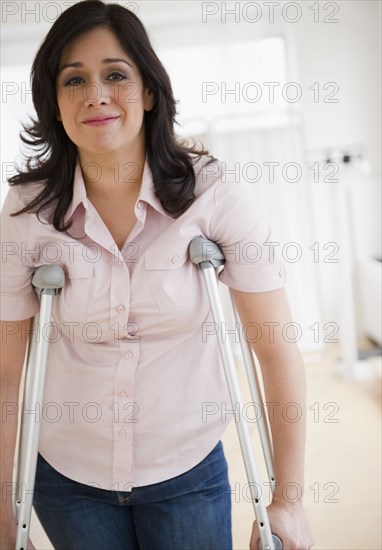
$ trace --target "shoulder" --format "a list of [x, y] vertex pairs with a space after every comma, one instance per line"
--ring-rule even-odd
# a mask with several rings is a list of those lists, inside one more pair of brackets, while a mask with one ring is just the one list
[[[18, 184], [13, 184], [9, 186], [2, 207], [2, 219], [7, 218], [19, 211], [32, 204], [40, 195], [46, 187], [46, 182], [44, 179], [43, 181], [29, 182]], [[16, 217], [12, 218], [15, 222], [20, 224], [24, 220], [28, 220], [28, 223], [31, 223], [33, 217], [39, 223], [43, 220], [49, 222], [52, 211], [52, 205], [42, 206], [44, 200], [41, 201], [37, 201], [37, 204], [33, 206], [25, 212], [18, 214]]]
[[214, 159], [208, 155], [192, 155], [192, 160], [195, 176], [195, 195], [198, 197], [209, 190], [213, 190], [222, 180], [224, 176], [224, 169], [225, 171], [224, 163], [218, 159]]
[[241, 177], [240, 171], [237, 166], [218, 159], [212, 159], [212, 161], [210, 156], [204, 155], [195, 160], [194, 167], [196, 181], [195, 188], [195, 195], [198, 197], [205, 194], [213, 195], [214, 203], [223, 201], [225, 203], [228, 201], [232, 206], [236, 203], [243, 206], [248, 205], [253, 202], [255, 196], [253, 187]]
[[15, 184], [9, 186], [8, 189], [5, 200], [13, 203], [18, 204], [20, 209], [24, 207], [28, 204], [32, 202], [42, 192], [46, 185], [46, 181], [40, 181], [36, 182], [29, 182], [15, 185]]

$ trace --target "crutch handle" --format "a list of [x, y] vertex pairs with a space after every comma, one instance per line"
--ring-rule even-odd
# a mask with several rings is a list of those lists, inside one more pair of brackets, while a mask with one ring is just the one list
[[[280, 538], [276, 535], [272, 533], [272, 537], [274, 546], [274, 550], [282, 550], [282, 542]], [[269, 546], [265, 546], [267, 547], [263, 548], [260, 538], [258, 540], [258, 550], [269, 550]]]

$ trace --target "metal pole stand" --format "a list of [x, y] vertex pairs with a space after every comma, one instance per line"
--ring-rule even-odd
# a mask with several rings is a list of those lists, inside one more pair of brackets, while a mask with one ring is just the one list
[[17, 527], [16, 550], [26, 550], [28, 543], [37, 460], [40, 425], [40, 418], [33, 419], [31, 414], [26, 415], [25, 411], [37, 411], [36, 406], [41, 406], [44, 390], [49, 341], [46, 337], [46, 327], [50, 325], [54, 297], [64, 285], [65, 276], [61, 267], [54, 265], [45, 265], [37, 268], [31, 281], [35, 291], [40, 296], [40, 310], [33, 320], [33, 328], [29, 340], [24, 395], [20, 428], [19, 448], [16, 487], [16, 496], [14, 505]]
[[[264, 502], [261, 493], [261, 485], [252, 449], [248, 427], [241, 414], [236, 424], [243, 458], [260, 536], [258, 543], [258, 550], [282, 550], [282, 543], [279, 537], [271, 533], [269, 521]], [[224, 254], [216, 243], [202, 237], [197, 237], [189, 244], [189, 252], [191, 261], [202, 269], [205, 281], [214, 321], [218, 326], [223, 327], [224, 317], [217, 281], [216, 268], [223, 265], [225, 261]], [[271, 434], [267, 414], [265, 409], [257, 376], [253, 353], [249, 343], [241, 338], [240, 341], [253, 403], [260, 405], [262, 414], [258, 424], [260, 437], [268, 474], [272, 489], [274, 492], [275, 480], [273, 462], [273, 453], [271, 443]], [[218, 341], [233, 411], [238, 403], [241, 411], [243, 409], [241, 393], [237, 377], [234, 359], [229, 341], [218, 337]], [[240, 322], [231, 296], [231, 303], [235, 316], [235, 321]]]

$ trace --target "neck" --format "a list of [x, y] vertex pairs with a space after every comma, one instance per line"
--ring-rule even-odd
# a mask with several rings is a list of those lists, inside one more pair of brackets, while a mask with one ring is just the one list
[[129, 193], [140, 189], [143, 173], [145, 161], [145, 152], [143, 148], [141, 151], [100, 154], [93, 155], [86, 152], [79, 152], [79, 159], [82, 171], [87, 194], [89, 198], [94, 197], [125, 196]]

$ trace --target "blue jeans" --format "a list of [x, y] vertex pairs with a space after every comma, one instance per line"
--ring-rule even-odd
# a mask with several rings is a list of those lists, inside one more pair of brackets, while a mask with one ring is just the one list
[[39, 454], [33, 505], [38, 517], [55, 550], [232, 550], [231, 519], [231, 495], [228, 477], [228, 469], [221, 441], [205, 459], [189, 471], [169, 480], [142, 487], [133, 487], [131, 492], [105, 490], [75, 482], [57, 472]]

